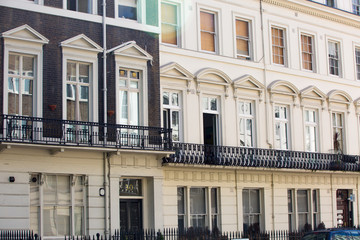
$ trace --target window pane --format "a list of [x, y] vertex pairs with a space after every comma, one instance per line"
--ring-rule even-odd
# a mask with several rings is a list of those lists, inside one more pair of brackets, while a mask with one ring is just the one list
[[18, 115], [19, 113], [19, 78], [15, 78], [9, 77], [8, 82], [8, 114], [13, 115]]
[[68, 207], [59, 207], [59, 205], [56, 209], [56, 216], [57, 214], [56, 221], [56, 225], [58, 233], [58, 235], [64, 236], [70, 234], [70, 208]]
[[212, 188], [211, 191], [211, 213], [213, 214], [218, 213], [218, 203], [217, 199], [218, 193], [217, 195], [217, 190], [216, 188]]
[[121, 69], [119, 71], [119, 76], [122, 77], [127, 77], [127, 70]]
[[52, 204], [52, 205], [56, 204], [56, 190], [57, 192], [56, 185], [57, 185], [56, 180], [56, 176], [52, 175], [47, 175], [49, 176], [45, 176], [45, 179], [43, 187], [44, 200], [44, 204]]
[[249, 194], [249, 190], [248, 189], [244, 189], [242, 192], [243, 198], [242, 196], [243, 202], [243, 211], [244, 213], [248, 213], [250, 212], [249, 203], [250, 198]]
[[172, 93], [172, 105], [175, 106], [179, 106], [178, 93]]
[[204, 214], [206, 213], [205, 204], [205, 189], [203, 188], [191, 188], [190, 191], [190, 213], [193, 214]]
[[78, 10], [79, 12], [90, 13], [92, 12], [92, 1], [90, 0], [77, 0], [78, 2]]
[[203, 32], [201, 32], [201, 49], [206, 51], [215, 52], [215, 35], [211, 33]]
[[248, 190], [250, 191], [250, 209], [249, 209], [251, 213], [260, 213], [260, 207], [259, 190], [255, 189]]
[[67, 81], [76, 81], [76, 65], [77, 64], [73, 63], [68, 62], [67, 65]]
[[177, 111], [172, 111], [172, 129], [173, 141], [179, 141], [179, 112]]
[[119, 5], [118, 8], [118, 17], [121, 18], [129, 19], [133, 20], [137, 20], [137, 14], [136, 1], [134, 0], [127, 0], [126, 2], [130, 3], [131, 6]]
[[33, 80], [28, 79], [24, 79], [23, 83], [24, 91], [23, 89], [22, 102], [22, 115], [25, 116], [32, 116], [33, 108]]
[[83, 233], [82, 228], [83, 230], [83, 207], [75, 207], [74, 210], [74, 227], [75, 227], [74, 231], [76, 236], [81, 236]]
[[120, 103], [120, 122], [122, 124], [128, 124], [128, 110], [127, 91], [120, 91], [119, 95]]
[[76, 90], [76, 86], [71, 84], [67, 84], [67, 120], [76, 120], [75, 115], [75, 110], [76, 106], [75, 101]]
[[161, 26], [162, 31], [161, 36], [161, 40], [163, 43], [174, 44], [172, 45], [177, 45], [177, 28], [178, 27], [169, 25], [163, 24]]
[[163, 92], [163, 105], [169, 105], [169, 92]]
[[306, 190], [298, 190], [297, 193], [297, 202], [298, 212], [299, 212], [303, 213], [308, 212], [308, 191]]
[[170, 23], [176, 25], [177, 23], [177, 6], [172, 4], [162, 3], [161, 6], [161, 18], [163, 23]]
[[75, 180], [74, 190], [75, 194], [74, 201], [75, 199], [75, 205], [80, 206], [82, 206], [84, 203], [84, 181], [83, 177], [79, 176], [74, 176]]
[[248, 22], [240, 20], [236, 20], [236, 34], [237, 36], [248, 37], [249, 35]]
[[139, 93], [137, 92], [130, 92], [130, 104], [131, 108], [130, 125], [138, 125], [139, 121]]
[[138, 89], [139, 82], [137, 81], [131, 81], [130, 84], [130, 88], [137, 89]]
[[24, 56], [23, 57], [23, 70], [22, 74], [23, 76], [32, 77], [34, 76], [34, 57]]
[[216, 111], [217, 109], [217, 99], [215, 98], [211, 98], [210, 101], [211, 109], [209, 110], [212, 110]]
[[90, 66], [88, 65], [83, 64], [79, 64], [79, 72], [80, 76], [79, 77], [79, 81], [85, 83], [89, 83], [89, 76]]
[[70, 177], [68, 176], [57, 176], [57, 193], [56, 197], [57, 199], [57, 203], [61, 205], [69, 205], [70, 203]]
[[178, 189], [177, 187], [177, 202], [178, 210], [178, 214], [185, 214], [185, 197], [184, 193], [185, 195], [184, 189], [183, 187], [179, 187]]
[[19, 75], [20, 73], [20, 68], [19, 70], [20, 62], [20, 56], [16, 55], [9, 54], [9, 59], [8, 70], [8, 74], [10, 74]]

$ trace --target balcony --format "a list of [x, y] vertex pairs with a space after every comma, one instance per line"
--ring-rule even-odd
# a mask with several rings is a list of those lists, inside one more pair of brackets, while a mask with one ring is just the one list
[[92, 122], [86, 122], [63, 120], [49, 119], [33, 117], [6, 115], [1, 115], [0, 121], [2, 128], [0, 135], [0, 142], [7, 143], [14, 143], [35, 144], [65, 146], [89, 147], [124, 149], [163, 151], [168, 151], [172, 149], [171, 133], [171, 129], [167, 129], [155, 127], [151, 127], [124, 125], [118, 125], [104, 124]]
[[238, 147], [218, 146], [212, 146], [199, 144], [177, 143], [173, 143], [173, 149], [175, 150], [175, 154], [170, 155], [170, 157], [163, 159], [163, 163], [172, 163], [206, 165], [230, 166], [247, 167], [272, 168], [285, 168], [292, 169], [315, 170], [355, 171], [360, 171], [359, 156], [355, 156], [339, 154], [318, 153], [294, 151], [267, 149]]

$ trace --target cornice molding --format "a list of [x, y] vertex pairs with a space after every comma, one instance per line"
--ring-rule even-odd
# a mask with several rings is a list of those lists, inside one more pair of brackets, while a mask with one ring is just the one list
[[[360, 21], [358, 21], [351, 19], [345, 18], [341, 16], [337, 16], [333, 13], [327, 12], [325, 12], [321, 10], [320, 9], [316, 10], [307, 6], [303, 6], [296, 4], [298, 3], [290, 2], [292, 3], [282, 1], [280, 0], [261, 0], [265, 3], [267, 3], [281, 7], [287, 8], [295, 11], [318, 17], [328, 20], [351, 26], [353, 27], [360, 28]], [[346, 13], [349, 14], [351, 13]]]

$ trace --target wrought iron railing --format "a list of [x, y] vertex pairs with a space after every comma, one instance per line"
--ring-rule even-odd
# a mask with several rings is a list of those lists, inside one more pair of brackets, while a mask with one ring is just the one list
[[0, 230], [0, 239], [3, 240], [41, 240], [41, 237], [38, 236], [38, 234], [34, 234], [33, 231], [29, 230]]
[[171, 129], [155, 127], [124, 125], [103, 124], [94, 122], [86, 122], [65, 120], [49, 119], [33, 117], [6, 115], [1, 115], [0, 123], [2, 127], [0, 134], [0, 142], [13, 142], [39, 144], [70, 146], [98, 147], [124, 149], [156, 150], [161, 151], [172, 150]]
[[170, 155], [170, 157], [162, 159], [164, 163], [176, 163], [231, 166], [252, 167], [277, 168], [289, 168], [296, 169], [319, 170], [331, 170], [354, 171], [360, 171], [359, 159], [360, 160], [359, 156], [339, 154], [305, 152], [295, 151], [240, 147], [216, 146], [199, 144], [177, 143], [173, 143], [174, 154]]

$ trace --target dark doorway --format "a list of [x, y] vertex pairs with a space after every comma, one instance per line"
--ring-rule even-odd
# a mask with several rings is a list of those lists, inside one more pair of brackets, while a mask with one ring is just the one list
[[352, 212], [352, 202], [349, 201], [350, 195], [349, 190], [343, 189], [339, 189], [336, 191], [337, 211], [337, 226], [340, 227], [352, 227], [353, 225]]
[[120, 202], [120, 226], [121, 230], [129, 230], [134, 231], [143, 229], [142, 228], [142, 200], [138, 199], [121, 199]]
[[217, 145], [217, 115], [215, 114], [210, 114], [204, 113], [203, 116], [203, 126], [204, 140], [204, 144], [207, 145]]

